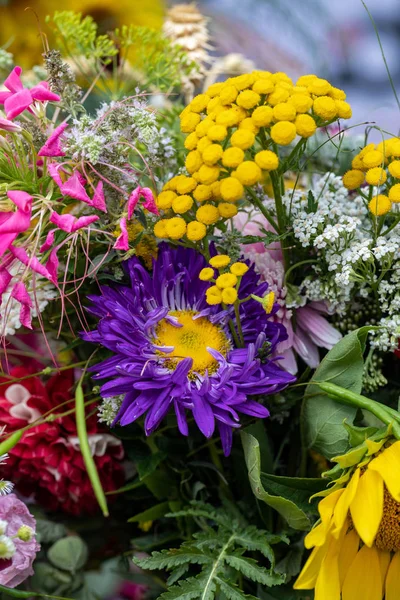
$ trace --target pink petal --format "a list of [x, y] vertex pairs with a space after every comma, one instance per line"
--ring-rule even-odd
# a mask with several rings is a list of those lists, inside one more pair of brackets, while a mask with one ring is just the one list
[[5, 100], [8, 98], [12, 96], [12, 92], [2, 91], [0, 91], [0, 104], [4, 104]]
[[8, 119], [12, 119], [19, 115], [31, 105], [33, 101], [30, 90], [26, 89], [22, 89], [22, 90], [9, 96], [4, 102], [4, 108]]
[[143, 207], [150, 212], [156, 215], [160, 215], [154, 198], [153, 193], [150, 188], [142, 188], [142, 194], [145, 198], [145, 202], [143, 203]]
[[49, 232], [43, 245], [42, 245], [39, 250], [41, 254], [42, 253], [46, 251], [53, 245], [54, 241], [55, 231], [54, 229], [50, 231]]
[[72, 230], [74, 232], [82, 228], [87, 227], [92, 223], [98, 220], [100, 217], [96, 215], [93, 215], [89, 216], [84, 216], [77, 218]]
[[142, 189], [139, 185], [135, 190], [132, 191], [129, 198], [127, 207], [128, 215], [128, 219], [130, 220], [142, 194]]
[[129, 250], [129, 244], [128, 233], [126, 225], [127, 222], [125, 217], [123, 217], [120, 221], [120, 225], [121, 233], [118, 237], [113, 247], [115, 249], [123, 250], [125, 251]]
[[1, 214], [0, 223], [0, 255], [1, 257], [10, 246], [19, 233], [24, 231], [28, 228], [30, 224], [32, 204], [32, 197], [27, 193], [20, 191], [8, 191], [8, 196], [14, 203], [17, 206], [18, 210], [14, 212], [10, 212]]
[[[5, 131], [14, 132], [18, 132], [22, 131], [22, 128], [18, 125], [7, 119], [1, 118], [0, 119], [0, 129]], [[0, 102], [1, 104], [1, 100], [0, 98]]]
[[46, 268], [48, 271], [50, 275], [50, 280], [56, 285], [57, 285], [58, 277], [58, 271], [59, 261], [57, 255], [57, 251], [58, 253], [59, 246], [56, 246], [51, 252], [48, 260], [46, 263]]
[[32, 200], [32, 196], [27, 193], [23, 191], [18, 191], [12, 190], [7, 192], [8, 196], [19, 209], [25, 213], [31, 215]]
[[66, 195], [72, 198], [85, 202], [90, 205], [91, 204], [91, 200], [81, 182], [77, 172], [74, 173], [64, 184], [60, 185], [60, 189], [63, 195]]
[[0, 272], [0, 298], [2, 297], [1, 296], [6, 290], [12, 278], [12, 275], [6, 270], [8, 269], [2, 269]]
[[51, 101], [55, 102], [60, 101], [60, 98], [61, 97], [49, 90], [49, 86], [48, 83], [43, 81], [37, 85], [30, 89], [33, 100], [37, 100], [42, 102]]
[[0, 257], [9, 249], [11, 248], [13, 242], [17, 236], [19, 234], [15, 233], [2, 233], [1, 229], [1, 225], [0, 228]]
[[278, 350], [278, 354], [283, 357], [279, 361], [279, 365], [288, 372], [294, 375], [297, 373], [298, 369], [294, 352], [292, 348], [290, 348], [281, 353]]
[[96, 209], [105, 212], [107, 212], [107, 208], [104, 195], [103, 186], [103, 182], [100, 180], [97, 185], [91, 202], [92, 206]]
[[36, 257], [29, 257], [28, 255], [23, 247], [18, 247], [10, 246], [9, 250], [12, 254], [14, 256], [19, 259], [22, 263], [30, 268], [34, 271], [46, 278], [52, 280], [49, 272], [44, 265], [41, 264]]
[[31, 320], [31, 314], [30, 310], [32, 307], [32, 301], [25, 286], [23, 282], [19, 282], [15, 284], [11, 293], [11, 297], [17, 300], [21, 305], [20, 314], [20, 318], [21, 324], [30, 329], [32, 329]]
[[20, 66], [16, 66], [11, 72], [4, 82], [4, 86], [9, 90], [14, 93], [15, 93], [23, 89], [23, 85], [21, 81], [20, 77], [22, 73], [22, 69]]
[[60, 188], [63, 184], [62, 180], [58, 172], [60, 168], [61, 170], [63, 166], [57, 163], [48, 163], [47, 167], [49, 174], [52, 178], [57, 184]]
[[318, 366], [320, 361], [318, 349], [317, 347], [307, 335], [305, 332], [298, 327], [294, 335], [293, 345], [295, 349], [298, 354], [310, 368], [315, 368]]
[[60, 137], [65, 130], [68, 126], [68, 123], [63, 123], [57, 127], [47, 140], [45, 144], [41, 148], [38, 153], [38, 156], [45, 156], [52, 157], [65, 156], [60, 143]]
[[307, 332], [311, 340], [318, 346], [330, 349], [342, 338], [342, 334], [337, 330], [321, 315], [315, 310], [308, 306], [304, 306], [296, 310], [296, 317], [298, 325]]
[[84, 216], [77, 218], [69, 214], [65, 214], [61, 215], [55, 212], [51, 213], [50, 222], [54, 223], [62, 230], [70, 233], [78, 230], [89, 225], [99, 219], [99, 217], [95, 215], [88, 216]]

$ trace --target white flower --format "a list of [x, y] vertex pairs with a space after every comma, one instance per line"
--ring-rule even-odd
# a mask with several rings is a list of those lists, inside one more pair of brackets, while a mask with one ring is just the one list
[[9, 559], [13, 557], [16, 551], [16, 547], [11, 539], [4, 535], [0, 535], [0, 559]]
[[0, 519], [0, 536], [4, 535], [6, 532], [8, 524], [7, 521]]

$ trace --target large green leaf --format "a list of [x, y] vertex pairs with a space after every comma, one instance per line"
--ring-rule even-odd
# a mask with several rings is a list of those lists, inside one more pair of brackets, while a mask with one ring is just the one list
[[351, 424], [354, 420], [357, 410], [356, 408], [339, 404], [322, 391], [314, 382], [330, 382], [357, 393], [361, 393], [364, 362], [363, 357], [367, 334], [373, 327], [363, 327], [350, 333], [343, 338], [330, 350], [316, 370], [306, 390], [302, 414], [304, 435], [304, 441], [308, 448], [311, 448], [329, 458], [342, 454], [348, 449], [348, 433], [343, 426], [344, 419]]
[[314, 509], [310, 506], [309, 501], [310, 496], [321, 491], [326, 488], [327, 481], [321, 478], [283, 477], [265, 473], [261, 473], [261, 483], [268, 493], [283, 497], [293, 502], [305, 512], [312, 512]]
[[300, 530], [306, 530], [310, 528], [311, 524], [309, 519], [303, 510], [296, 505], [293, 501], [278, 495], [274, 495], [267, 492], [263, 485], [261, 478], [261, 469], [260, 448], [258, 440], [254, 436], [242, 430], [241, 436], [249, 478], [252, 490], [255, 496], [272, 508], [278, 511], [287, 522], [290, 527]]

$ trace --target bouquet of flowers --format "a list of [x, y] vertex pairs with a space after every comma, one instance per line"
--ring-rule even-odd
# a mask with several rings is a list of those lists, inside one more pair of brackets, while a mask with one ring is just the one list
[[[1, 307], [0, 448], [2, 474], [13, 483], [0, 481], [0, 591], [15, 597], [116, 598], [179, 600], [310, 599], [398, 599], [400, 594], [400, 440], [399, 385], [400, 291], [400, 138], [382, 135], [378, 144], [354, 135], [345, 122], [353, 115], [344, 91], [314, 74], [291, 79], [286, 73], [252, 70], [209, 82], [206, 21], [193, 6], [179, 5], [170, 11], [162, 32], [131, 25], [100, 36], [92, 18], [64, 10], [48, 19], [61, 50], [46, 48], [43, 65], [26, 74], [16, 65], [6, 74], [0, 96], [0, 290]], [[9, 69], [10, 56], [3, 52], [0, 68]]]

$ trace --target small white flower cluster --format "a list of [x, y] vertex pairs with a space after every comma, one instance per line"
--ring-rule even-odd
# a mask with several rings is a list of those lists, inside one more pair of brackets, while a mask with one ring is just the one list
[[[0, 496], [6, 495], [10, 493], [11, 492], [13, 488], [13, 484], [10, 482], [3, 479], [0, 479]], [[8, 458], [8, 454], [2, 454], [4, 455], [0, 455], [0, 466], [5, 464]], [[5, 429], [4, 425], [3, 427], [0, 427], [0, 438], [4, 435]], [[1, 520], [0, 523], [0, 535], [2, 534], [1, 529]]]
[[371, 333], [371, 346], [375, 347], [385, 352], [398, 350], [399, 346], [400, 340], [400, 314], [395, 314], [395, 315], [383, 318], [379, 321], [379, 330], [373, 331]]
[[0, 559], [8, 559], [12, 558], [15, 554], [17, 550], [15, 545], [13, 539], [18, 539], [24, 542], [28, 542], [34, 537], [34, 532], [32, 528], [26, 525], [23, 525], [18, 529], [17, 534], [11, 537], [7, 536], [7, 530], [9, 523], [3, 519], [0, 519]]
[[99, 422], [104, 422], [106, 425], [111, 426], [120, 408], [124, 398], [124, 394], [116, 396], [101, 399], [103, 403], [99, 406], [98, 413], [98, 418]]
[[[12, 286], [9, 286], [8, 290], [3, 293], [0, 311], [0, 337], [5, 336], [14, 335], [21, 326], [20, 317], [20, 310], [21, 306], [19, 302], [11, 297]], [[28, 291], [32, 299], [32, 306], [31, 313], [32, 317], [37, 317], [46, 307], [50, 301], [57, 297], [57, 291], [54, 285], [42, 278], [36, 276], [35, 290], [33, 293], [32, 282], [28, 287]]]

